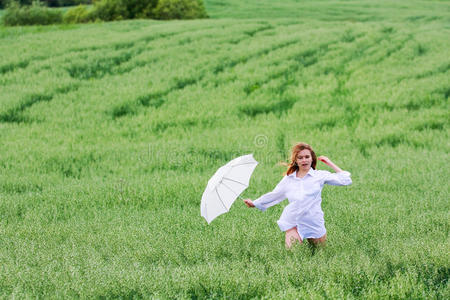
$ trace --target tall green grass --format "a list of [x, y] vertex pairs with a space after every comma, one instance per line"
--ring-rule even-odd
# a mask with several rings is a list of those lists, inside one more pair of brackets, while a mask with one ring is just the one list
[[[386, 15], [382, 5], [364, 1], [340, 2], [261, 2], [206, 1], [210, 20], [160, 22], [141, 20], [100, 24], [0, 29], [0, 298], [242, 298], [292, 299], [349, 298], [376, 299], [382, 298], [449, 299], [449, 246], [448, 158], [450, 63], [446, 50], [450, 47], [447, 4], [443, 2], [381, 2], [395, 11]], [[208, 180], [220, 166], [236, 156], [253, 153], [259, 163], [243, 196], [254, 199], [273, 188], [285, 170], [276, 164], [288, 158], [290, 146], [299, 141], [309, 142], [319, 155], [326, 155], [352, 174], [353, 184], [348, 187], [326, 187], [322, 194], [328, 238], [327, 248], [315, 252], [305, 245], [286, 251], [276, 222], [285, 204], [278, 205], [263, 213], [245, 208], [240, 201], [209, 225], [200, 216], [200, 198]], [[286, 14], [298, 5], [306, 8], [293, 17]], [[366, 18], [353, 12], [364, 7]], [[254, 7], [251, 17], [242, 12]]]
[[296, 0], [274, 1], [269, 0], [251, 1], [227, 0], [207, 0], [205, 3], [209, 15], [213, 18], [294, 18], [306, 20], [312, 19], [325, 21], [362, 22], [374, 21], [377, 22], [387, 20], [401, 22], [430, 21], [434, 20], [449, 21], [448, 4], [446, 1], [431, 1], [413, 0], [408, 2], [391, 0], [370, 1], [360, 0], [341, 1], [337, 0]]

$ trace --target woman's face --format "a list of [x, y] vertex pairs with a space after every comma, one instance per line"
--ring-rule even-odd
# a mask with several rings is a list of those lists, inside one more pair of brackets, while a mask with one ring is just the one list
[[310, 150], [306, 149], [303, 149], [305, 150], [301, 150], [297, 155], [297, 159], [296, 160], [297, 164], [301, 170], [307, 171], [311, 168], [312, 160], [312, 156]]

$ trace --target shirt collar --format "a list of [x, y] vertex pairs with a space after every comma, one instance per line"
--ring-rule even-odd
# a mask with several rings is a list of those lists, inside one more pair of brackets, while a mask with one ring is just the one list
[[[315, 170], [312, 168], [311, 167], [307, 174], [308, 176], [308, 174], [313, 177], [315, 176]], [[296, 177], [297, 171], [296, 171], [294, 172], [287, 176], [289, 176], [294, 178], [298, 178]]]

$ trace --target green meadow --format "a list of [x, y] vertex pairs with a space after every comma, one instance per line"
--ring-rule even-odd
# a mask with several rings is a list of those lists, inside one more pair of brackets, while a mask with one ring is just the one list
[[[0, 28], [0, 298], [239, 299], [450, 299], [449, 181], [450, 5], [448, 1], [417, 1], [205, 0], [209, 19], [185, 21], [138, 20], [91, 24]], [[200, 199], [209, 179], [221, 165], [238, 156], [253, 153], [259, 164], [243, 197], [254, 199], [274, 188], [286, 170], [278, 163], [288, 160], [292, 145], [301, 141], [311, 144], [318, 155], [326, 155], [343, 169], [352, 173], [353, 184], [345, 187], [325, 186], [322, 195], [328, 239], [325, 249], [314, 250], [304, 243], [287, 252], [283, 235], [276, 223], [287, 201], [262, 212], [247, 208], [239, 198], [228, 213], [220, 216], [209, 225], [200, 215]], [[318, 161], [318, 169], [333, 170]]]

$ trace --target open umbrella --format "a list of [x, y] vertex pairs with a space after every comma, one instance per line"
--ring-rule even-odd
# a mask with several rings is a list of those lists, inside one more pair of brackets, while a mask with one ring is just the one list
[[209, 224], [218, 216], [229, 211], [230, 207], [238, 196], [248, 187], [250, 178], [258, 163], [251, 154], [235, 158], [217, 170], [215, 174], [211, 177], [202, 196], [201, 205], [201, 216], [203, 216]]

